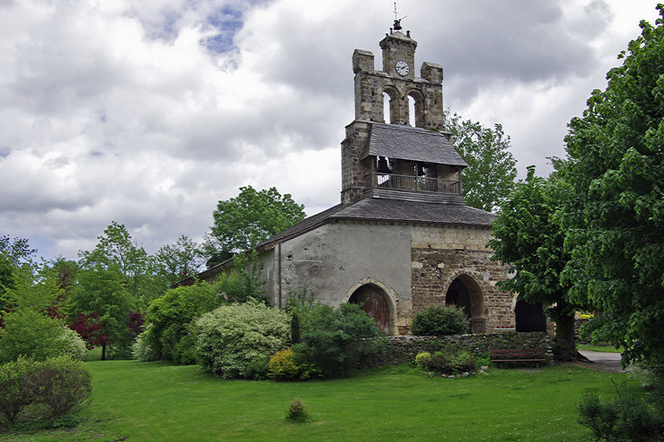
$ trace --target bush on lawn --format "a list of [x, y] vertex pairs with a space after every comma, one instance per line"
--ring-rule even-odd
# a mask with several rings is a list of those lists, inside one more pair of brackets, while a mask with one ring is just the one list
[[310, 364], [303, 362], [298, 362], [295, 353], [291, 348], [279, 351], [270, 357], [268, 367], [268, 378], [278, 381], [307, 380], [319, 376], [318, 371]]
[[54, 357], [36, 364], [36, 369], [30, 379], [31, 386], [37, 391], [37, 402], [43, 406], [45, 411], [45, 417], [52, 420], [58, 419], [70, 414], [79, 412], [90, 403], [92, 390], [92, 373], [86, 365], [67, 356]]
[[447, 347], [432, 354], [428, 352], [421, 352], [415, 357], [415, 361], [418, 366], [426, 371], [433, 372], [440, 375], [458, 375], [462, 373], [474, 373], [478, 371], [481, 366], [485, 361], [484, 358], [479, 358], [471, 354], [465, 350], [456, 350], [450, 347]]
[[42, 361], [20, 358], [16, 361], [7, 363], [0, 366], [0, 412], [3, 416], [6, 424], [11, 427], [18, 421], [25, 409], [30, 408], [30, 418], [34, 420], [45, 420], [48, 427], [62, 426], [66, 423], [74, 424], [79, 421], [69, 417], [80, 411], [90, 403], [92, 388], [92, 374], [82, 361], [75, 360], [68, 356], [60, 356]]
[[463, 310], [453, 305], [448, 306], [438, 305], [431, 305], [426, 309], [418, 313], [413, 317], [411, 329], [411, 333], [416, 336], [440, 336], [462, 334], [467, 333], [469, 329], [469, 321]]
[[199, 331], [197, 347], [201, 366], [206, 370], [225, 378], [260, 378], [267, 374], [269, 357], [276, 352], [287, 347], [290, 342], [290, 320], [285, 312], [255, 301], [250, 301], [243, 304], [236, 304], [220, 307], [213, 311], [205, 314], [195, 323]]
[[374, 320], [369, 317], [357, 304], [343, 303], [337, 309], [324, 305], [316, 304], [307, 309], [298, 310], [301, 328], [301, 343], [295, 344], [293, 348], [297, 362], [310, 364], [325, 377], [341, 377], [347, 375], [350, 369], [356, 366], [361, 359], [374, 356], [384, 350], [385, 342], [380, 332], [375, 326]]
[[6, 328], [0, 328], [0, 363], [15, 361], [21, 356], [38, 360], [42, 360], [64, 354], [68, 354], [81, 359], [85, 357], [85, 344], [81, 344], [81, 340], [76, 333], [67, 328], [61, 320], [49, 317], [32, 308], [25, 308], [18, 311], [7, 313], [3, 318]]
[[643, 391], [626, 385], [616, 386], [616, 397], [602, 401], [596, 392], [587, 392], [578, 406], [578, 422], [590, 429], [597, 440], [618, 441], [659, 441], [664, 440], [664, 417], [662, 413], [662, 405], [658, 397], [648, 395]]
[[134, 347], [139, 360], [151, 360], [155, 358], [169, 360], [182, 364], [192, 363], [191, 354], [195, 352], [195, 340], [190, 337], [190, 324], [203, 314], [211, 311], [227, 302], [220, 293], [219, 288], [204, 282], [197, 282], [196, 284], [168, 290], [164, 296], [153, 301], [148, 308], [146, 330], [138, 348]]

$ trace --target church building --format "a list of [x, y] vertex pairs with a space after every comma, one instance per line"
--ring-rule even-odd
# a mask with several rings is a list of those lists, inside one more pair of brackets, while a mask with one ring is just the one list
[[[387, 335], [408, 334], [413, 315], [433, 304], [454, 304], [463, 308], [470, 319], [472, 333], [490, 333], [515, 330], [515, 296], [497, 289], [496, 283], [509, 277], [505, 266], [491, 260], [492, 250], [485, 248], [492, 232], [493, 214], [465, 205], [462, 190], [461, 172], [467, 165], [451, 144], [451, 135], [445, 131], [442, 92], [443, 70], [438, 64], [423, 62], [416, 76], [415, 61], [416, 42], [395, 20], [395, 25], [380, 43], [383, 67], [376, 69], [372, 52], [355, 50], [352, 58], [355, 94], [355, 119], [346, 128], [346, 137], [341, 143], [342, 179], [340, 204], [308, 218], [256, 247], [266, 280], [265, 293], [272, 306], [283, 306], [289, 294], [306, 290], [323, 303], [334, 306], [344, 302], [361, 303], [364, 309]], [[210, 281], [226, 267], [221, 263], [198, 276]], [[415, 114], [411, 120], [411, 107]]]

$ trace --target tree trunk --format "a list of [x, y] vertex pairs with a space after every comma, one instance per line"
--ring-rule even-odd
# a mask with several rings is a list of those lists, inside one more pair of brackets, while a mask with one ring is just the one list
[[106, 345], [104, 344], [103, 343], [102, 348], [101, 360], [105, 360], [106, 352]]
[[574, 360], [576, 356], [575, 341], [574, 314], [571, 315], [559, 317], [556, 322], [556, 341], [559, 351], [557, 358], [562, 361], [570, 361]]

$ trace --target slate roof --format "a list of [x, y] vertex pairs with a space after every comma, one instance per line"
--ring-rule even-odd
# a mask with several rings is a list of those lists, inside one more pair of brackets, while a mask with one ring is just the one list
[[338, 221], [425, 224], [478, 227], [490, 228], [496, 217], [493, 213], [459, 204], [426, 203], [415, 201], [375, 198], [365, 198], [357, 202], [346, 205], [340, 204], [310, 217], [281, 233], [256, 246], [257, 249], [269, 249], [274, 245], [280, 242], [300, 235], [330, 222]]
[[407, 126], [388, 124], [372, 123], [364, 156], [382, 156], [421, 162], [464, 167], [469, 166], [458, 153], [446, 136], [438, 132]]

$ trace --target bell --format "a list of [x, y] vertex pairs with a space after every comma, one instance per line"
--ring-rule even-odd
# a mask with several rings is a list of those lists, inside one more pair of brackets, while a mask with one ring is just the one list
[[379, 157], [378, 159], [377, 172], [382, 173], [392, 173], [388, 165], [387, 159], [384, 157]]
[[425, 170], [424, 172], [425, 165], [421, 164], [418, 164], [417, 167], [417, 175], [420, 176], [424, 176], [425, 174]]

